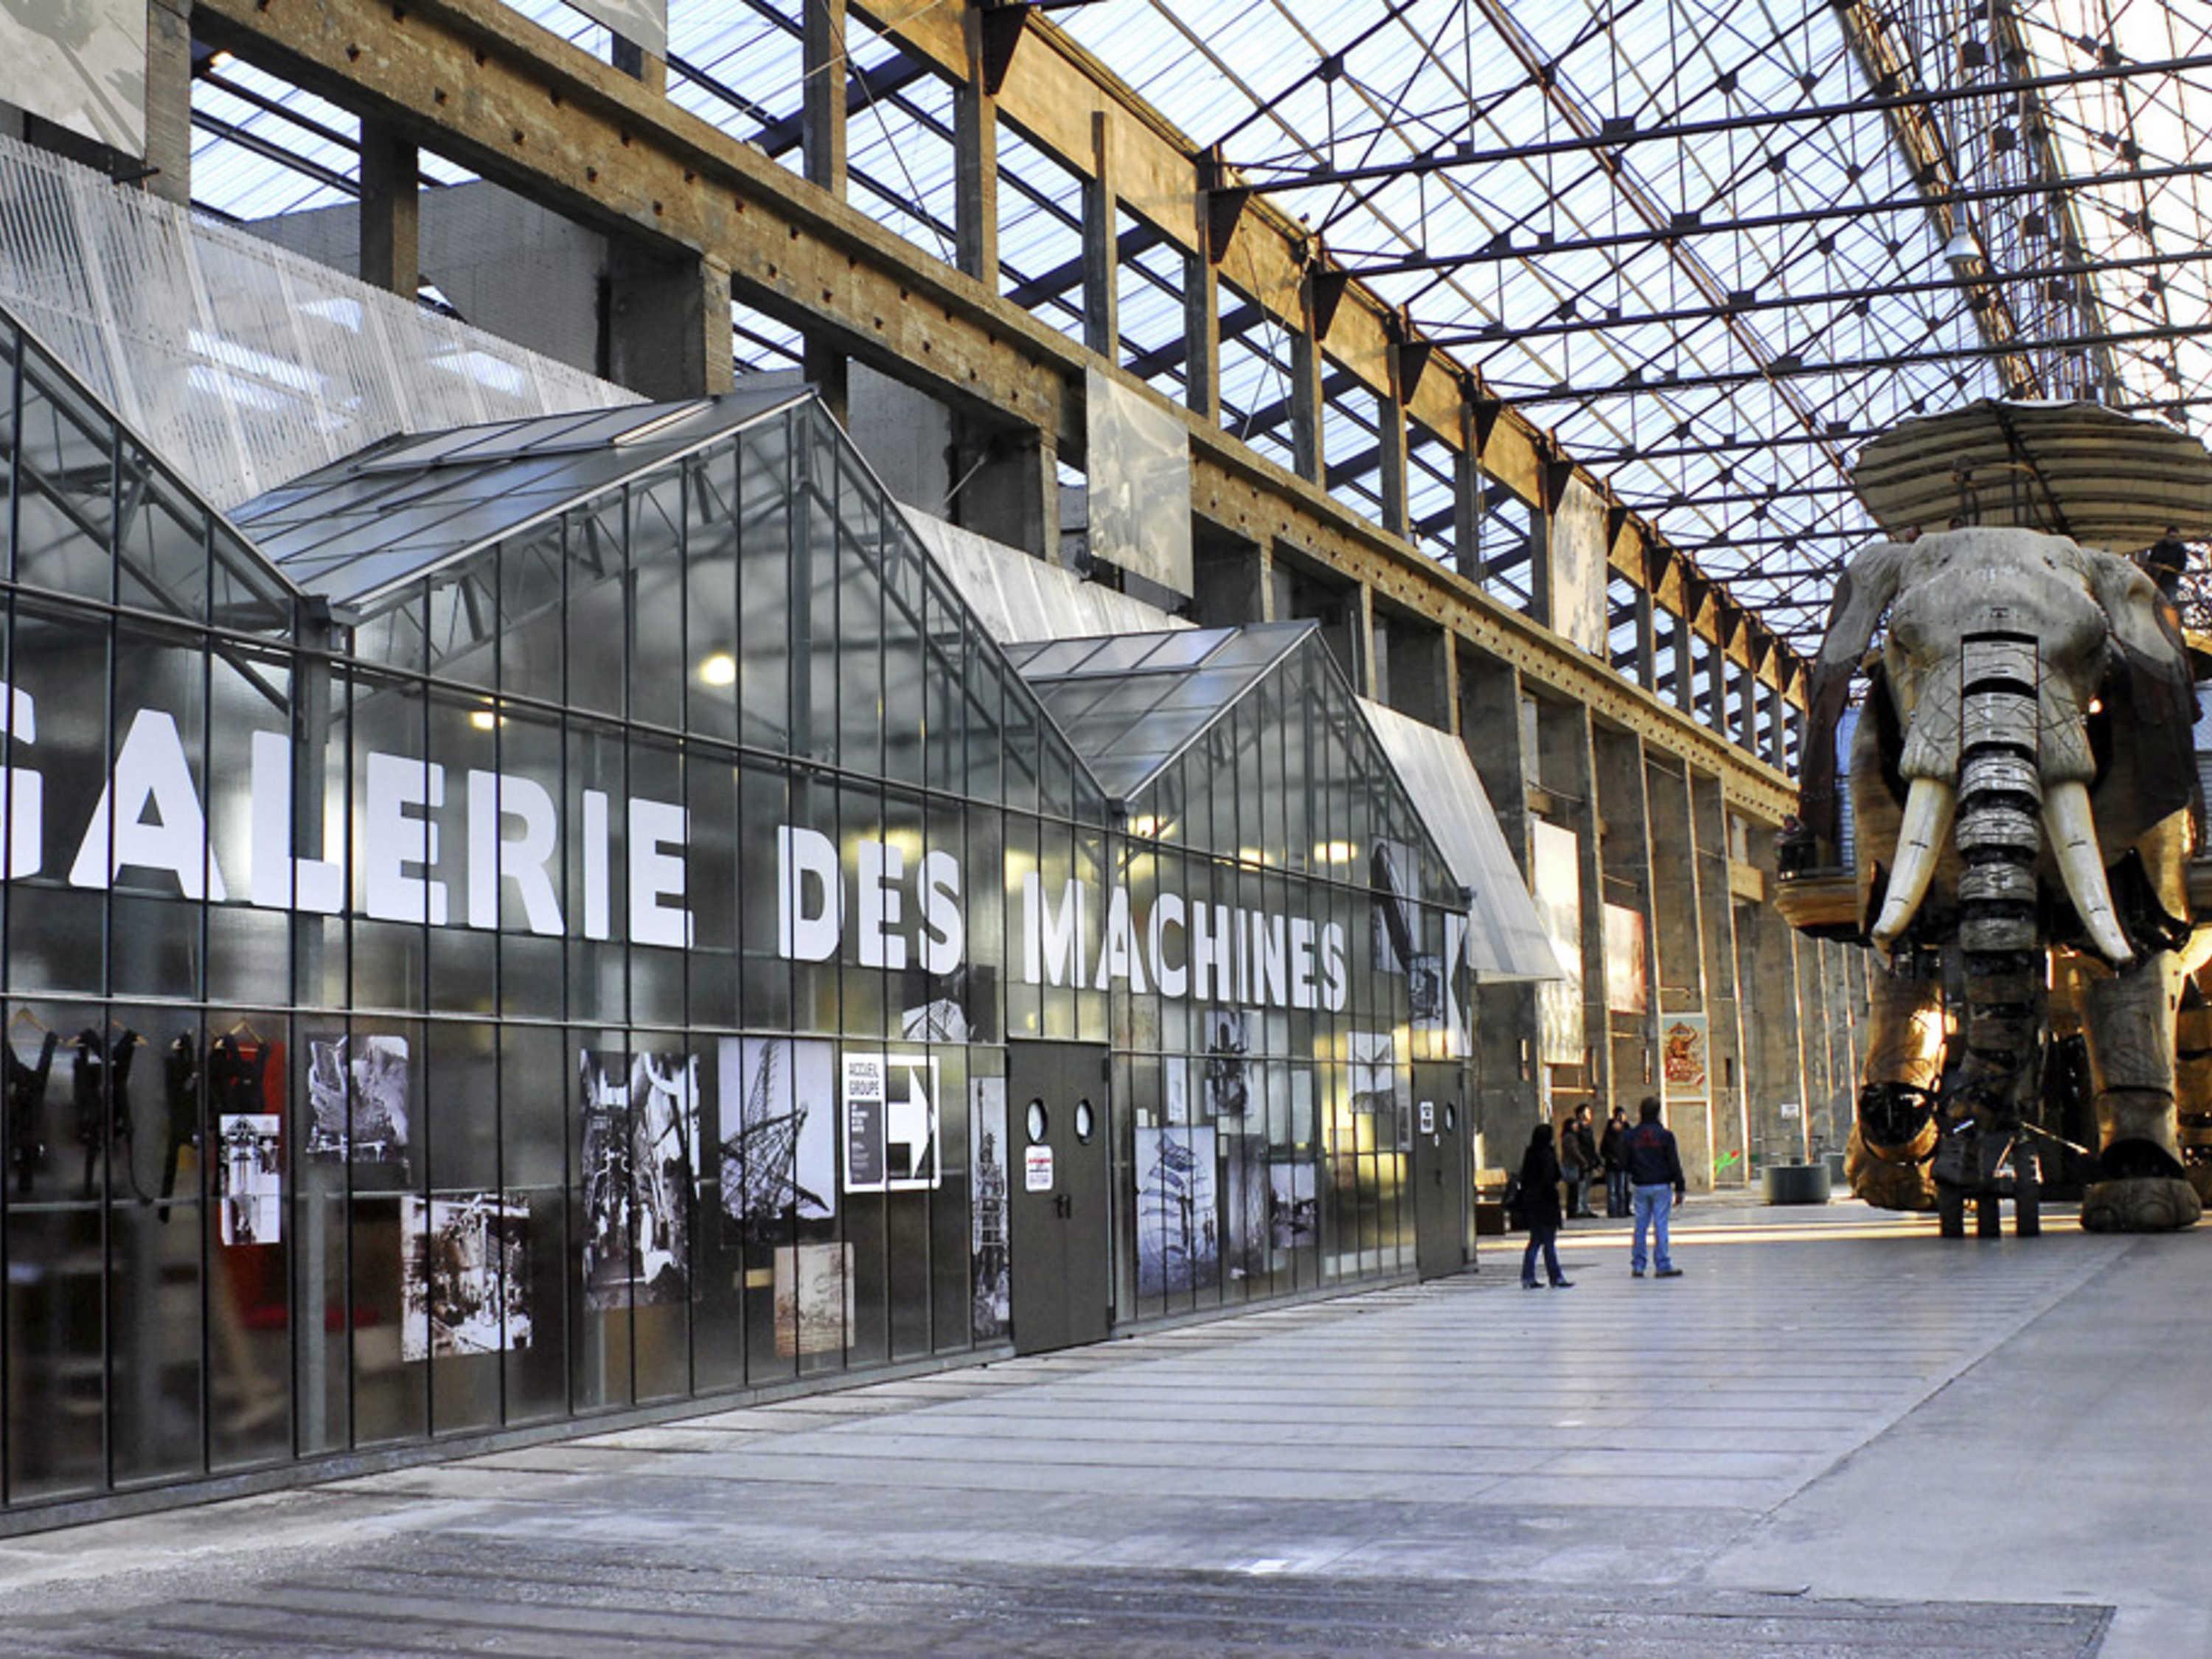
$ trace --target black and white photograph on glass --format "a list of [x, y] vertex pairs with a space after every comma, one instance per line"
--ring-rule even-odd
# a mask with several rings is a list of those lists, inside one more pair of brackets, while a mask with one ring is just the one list
[[526, 1350], [532, 1336], [527, 1260], [529, 1211], [526, 1202], [493, 1190], [423, 1199], [410, 1194], [400, 1199], [404, 1304], [400, 1358], [406, 1362]]
[[854, 1316], [851, 1245], [841, 1243], [808, 1243], [777, 1248], [774, 1259], [773, 1285], [777, 1353], [784, 1358], [842, 1352]]
[[1269, 1221], [1271, 1241], [1278, 1250], [1316, 1243], [1318, 1237], [1319, 1210], [1316, 1168], [1311, 1163], [1277, 1161], [1269, 1170]]
[[1216, 1131], [1207, 1125], [1182, 1127], [1140, 1127], [1136, 1128], [1138, 1287], [1139, 1296], [1156, 1296], [1212, 1286], [1219, 1282], [1220, 1241], [1217, 1199]]
[[222, 1182], [219, 1231], [222, 1244], [238, 1247], [275, 1244], [282, 1240], [283, 1191], [281, 1118], [274, 1114], [224, 1115], [219, 1121]]
[[978, 1342], [1002, 1338], [1010, 1328], [1011, 1283], [1008, 1233], [1006, 1080], [997, 1077], [977, 1077], [970, 1079], [973, 1199], [971, 1208], [971, 1258], [973, 1272], [972, 1334]]
[[1445, 989], [1443, 957], [1433, 954], [1419, 954], [1411, 958], [1407, 969], [1412, 1027], [1425, 1030], [1441, 1030], [1445, 1021]]
[[1369, 863], [1372, 896], [1370, 916], [1373, 966], [1378, 973], [1405, 974], [1420, 947], [1418, 913], [1414, 902], [1418, 866], [1416, 849], [1406, 843], [1379, 837], [1374, 843]]
[[969, 1040], [969, 1019], [961, 1002], [948, 997], [939, 997], [902, 1009], [900, 1018], [900, 1035], [907, 1041], [926, 1042], [965, 1042]]
[[1352, 1110], [1363, 1113], [1387, 1113], [1392, 1110], [1396, 1098], [1396, 1073], [1394, 1037], [1390, 1033], [1355, 1031], [1348, 1033], [1349, 1088]]
[[1266, 1272], [1270, 1234], [1270, 1197], [1267, 1141], [1257, 1121], [1244, 1124], [1231, 1119], [1219, 1126], [1225, 1236], [1223, 1250], [1224, 1270], [1231, 1281]]
[[720, 1110], [719, 1182], [725, 1243], [744, 1244], [791, 1243], [797, 1224], [833, 1218], [836, 1206], [835, 1058], [833, 1046], [826, 1042], [745, 1036], [720, 1040], [717, 1054]]
[[1243, 1118], [1250, 1104], [1247, 1057], [1250, 1050], [1250, 1015], [1248, 1010], [1210, 1010], [1205, 1019], [1206, 1053], [1204, 1066], [1204, 1107], [1206, 1119]]
[[308, 1095], [312, 1121], [304, 1152], [320, 1160], [405, 1164], [410, 1139], [409, 1045], [404, 1036], [369, 1035], [308, 1040]]
[[694, 1060], [678, 1053], [621, 1054], [586, 1050], [580, 1053], [582, 1170], [585, 1194], [584, 1279], [586, 1306], [597, 1311], [683, 1299], [688, 1288], [690, 1174], [697, 1131], [698, 1094]]
[[1182, 1056], [1168, 1055], [1163, 1060], [1163, 1116], [1165, 1123], [1178, 1126], [1191, 1122], [1191, 1109], [1189, 1080], [1193, 1064]]

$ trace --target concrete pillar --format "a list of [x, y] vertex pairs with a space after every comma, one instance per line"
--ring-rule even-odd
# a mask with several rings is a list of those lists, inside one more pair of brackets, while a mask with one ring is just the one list
[[1706, 660], [1707, 722], [1713, 731], [1725, 737], [1728, 730], [1729, 689], [1729, 665], [1725, 653], [1716, 640]]
[[1736, 685], [1737, 719], [1740, 728], [1739, 745], [1754, 756], [1760, 752], [1760, 740], [1758, 727], [1759, 711], [1759, 687], [1756, 675], [1747, 666], [1740, 670]]
[[[1536, 1034], [1535, 994], [1528, 985], [1510, 983], [1479, 986], [1476, 992], [1476, 1127], [1482, 1136], [1482, 1155], [1489, 1167], [1515, 1167], [1539, 1110], [1534, 1061]], [[1525, 883], [1528, 864], [1528, 760], [1523, 757], [1520, 678], [1514, 665], [1468, 646], [1458, 653], [1462, 737]]]
[[[1680, 758], [1646, 750], [1645, 775], [1650, 848], [1654, 872], [1651, 915], [1661, 1061], [1663, 1066], [1670, 1016], [1704, 1016], [1707, 975], [1690, 787]], [[1662, 1080], [1662, 1095], [1668, 1123], [1677, 1134], [1688, 1185], [1694, 1191], [1710, 1191], [1712, 1186], [1713, 1146], [1712, 1081], [1704, 1094], [1692, 1095]]]
[[1292, 469], [1299, 477], [1318, 484], [1326, 485], [1323, 380], [1326, 364], [1322, 347], [1313, 331], [1310, 306], [1304, 327], [1290, 332]]
[[1486, 587], [1486, 573], [1482, 569], [1480, 546], [1486, 481], [1480, 460], [1478, 434], [1472, 404], [1463, 398], [1461, 404], [1461, 443], [1454, 456], [1454, 523], [1453, 541], [1455, 567], [1461, 574]]
[[[1692, 771], [1690, 787], [1697, 854], [1694, 865], [1698, 887], [1711, 1057], [1712, 1104], [1711, 1126], [1716, 1185], [1739, 1185], [1745, 1182], [1748, 1127], [1745, 1109], [1744, 1038], [1737, 975], [1735, 903], [1729, 884], [1726, 811], [1719, 780]], [[1717, 1169], [1723, 1159], [1734, 1159], [1725, 1171]]]
[[667, 70], [665, 59], [649, 53], [639, 44], [617, 34], [611, 40], [611, 62], [615, 68], [639, 81], [656, 94], [665, 94]]
[[1410, 534], [1408, 434], [1405, 406], [1400, 396], [1394, 391], [1377, 398], [1378, 461], [1378, 487], [1382, 528], [1402, 538]]
[[149, 0], [147, 13], [148, 58], [145, 87], [145, 161], [150, 171], [143, 182], [147, 192], [181, 206], [191, 201], [191, 0]]
[[1656, 695], [1659, 685], [1657, 662], [1660, 638], [1656, 624], [1658, 609], [1650, 590], [1638, 586], [1634, 599], [1637, 680], [1641, 686]]
[[608, 295], [608, 377], [651, 399], [685, 398], [728, 391], [734, 381], [729, 270], [718, 260], [695, 255], [671, 255], [619, 244], [611, 251]]
[[[1194, 252], [1184, 259], [1184, 295], [1186, 346], [1186, 406], [1207, 421], [1219, 419], [1220, 374], [1219, 283], [1217, 270], [1202, 252]], [[1206, 197], [1199, 195], [1200, 238], [1202, 245], [1206, 233]]]
[[849, 71], [845, 46], [848, 21], [846, 0], [801, 0], [804, 18], [802, 30], [802, 153], [804, 177], [842, 200], [848, 193], [848, 78]]
[[420, 228], [420, 193], [416, 146], [386, 122], [365, 118], [360, 125], [359, 275], [363, 282], [412, 301], [421, 284]]
[[996, 292], [999, 278], [999, 183], [995, 98], [986, 89], [982, 66], [981, 9], [969, 6], [963, 14], [967, 76], [955, 89], [955, 204], [957, 258], [959, 268]]
[[1695, 632], [1688, 618], [1680, 612], [1668, 613], [1669, 632], [1672, 645], [1671, 697], [1679, 709], [1685, 714], [1694, 714]]
[[1584, 1050], [1579, 1091], [1554, 1099], [1558, 1106], [1590, 1103], [1595, 1109], [1610, 1099], [1612, 1065], [1604, 969], [1603, 931], [1604, 889], [1599, 816], [1596, 810], [1592, 723], [1586, 706], [1540, 702], [1537, 720], [1540, 773], [1553, 820], [1572, 830], [1577, 837], [1581, 916]]
[[[840, 425], [849, 428], [851, 420], [850, 361], [844, 353], [817, 335], [803, 336], [801, 368], [806, 381], [817, 390], [827, 409]], [[945, 486], [941, 482], [937, 488], [940, 492]]]
[[[1796, 936], [1772, 905], [1777, 867], [1771, 830], [1754, 826], [1750, 836], [1749, 863], [1761, 878], [1765, 896], [1759, 902], [1739, 902], [1734, 906], [1738, 983], [1755, 1002], [1741, 1021], [1744, 1048], [1743, 1094], [1749, 1139], [1765, 1162], [1800, 1161], [1807, 1155], [1814, 1103], [1802, 1054], [1805, 990], [1801, 982]], [[1781, 1115], [1784, 1103], [1796, 1107], [1794, 1117]]]
[[1554, 629], [1556, 611], [1552, 550], [1553, 515], [1549, 508], [1540, 504], [1529, 507], [1529, 617], [1542, 626]]
[[963, 436], [956, 456], [955, 477], [963, 479], [950, 505], [950, 516], [959, 526], [1056, 564], [1059, 561], [1059, 494], [1057, 451], [1048, 435], [1031, 428], [1003, 428], [991, 433], [972, 432]]
[[1447, 629], [1441, 634], [1442, 670], [1445, 718], [1441, 723], [1455, 736], [1462, 734], [1459, 665], [1462, 648], [1459, 637]]
[[1597, 725], [1593, 731], [1596, 813], [1600, 827], [1601, 866], [1606, 900], [1644, 917], [1644, 975], [1647, 993], [1644, 1012], [1612, 1012], [1614, 986], [1607, 986], [1611, 1091], [1607, 1103], [1624, 1107], [1632, 1123], [1642, 1096], [1658, 1091], [1656, 931], [1650, 916], [1654, 880], [1645, 757], [1642, 738], [1632, 732]]
[[1203, 627], [1231, 626], [1273, 620], [1273, 562], [1269, 547], [1223, 538], [1205, 540], [1194, 551], [1192, 619]]
[[1093, 176], [1083, 181], [1083, 272], [1085, 345], [1110, 362], [1119, 362], [1118, 296], [1118, 197], [1112, 161], [1108, 118], [1103, 111], [1094, 112], [1092, 119]]
[[1386, 676], [1389, 669], [1378, 639], [1373, 590], [1366, 582], [1358, 584], [1352, 617], [1355, 659], [1360, 671], [1353, 678], [1364, 696], [1377, 702], [1387, 702]]

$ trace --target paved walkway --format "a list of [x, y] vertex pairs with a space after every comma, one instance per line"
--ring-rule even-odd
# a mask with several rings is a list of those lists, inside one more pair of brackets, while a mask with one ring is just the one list
[[2158, 1241], [2089, 1237], [2063, 1222], [2040, 1241], [1943, 1244], [1928, 1226], [1840, 1204], [1816, 1212], [1695, 1207], [1677, 1242], [1682, 1280], [1632, 1282], [1617, 1227], [1573, 1232], [1565, 1243], [1575, 1291], [1524, 1294], [1498, 1251], [1480, 1276], [1244, 1316], [1093, 1348], [0, 1544], [0, 1644], [9, 1653], [631, 1655], [673, 1652], [1150, 1655], [1452, 1651], [1499, 1655], [2212, 1655], [2212, 1328], [2205, 1302], [2212, 1231]]

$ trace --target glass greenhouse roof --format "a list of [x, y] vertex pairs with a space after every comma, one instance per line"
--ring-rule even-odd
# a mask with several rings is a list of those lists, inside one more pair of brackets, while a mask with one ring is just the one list
[[390, 440], [246, 502], [233, 516], [270, 560], [303, 589], [349, 606], [368, 604], [389, 589], [594, 495], [702, 448], [811, 395], [806, 388], [781, 375], [719, 397], [514, 421]]
[[1005, 647], [1006, 654], [1112, 797], [1128, 799], [1317, 629], [1312, 622], [1299, 622], [1040, 642]]

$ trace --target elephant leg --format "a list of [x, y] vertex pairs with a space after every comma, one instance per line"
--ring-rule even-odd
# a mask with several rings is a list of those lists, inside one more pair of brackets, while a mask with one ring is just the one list
[[1934, 1103], [1942, 1052], [1941, 958], [1934, 953], [1901, 951], [1888, 963], [1875, 958], [1869, 976], [1870, 1014], [1868, 1057], [1846, 1157], [1846, 1173], [1854, 1194], [1868, 1203], [1893, 1210], [1928, 1211], [1936, 1207], [1936, 1193], [1929, 1164], [1938, 1139]]
[[2185, 980], [2177, 1021], [2177, 1085], [2178, 1136], [2185, 1173], [2201, 1201], [2212, 1202], [2212, 1005], [2196, 980]]
[[2166, 1231], [2192, 1225], [2202, 1215], [2202, 1201], [2186, 1175], [2181, 1155], [2176, 1097], [2176, 1018], [2181, 981], [2180, 965], [2172, 952], [2160, 951], [2089, 984], [2085, 1016], [2099, 1131], [2098, 1179], [2084, 1192], [2081, 1224], [2088, 1231]]

